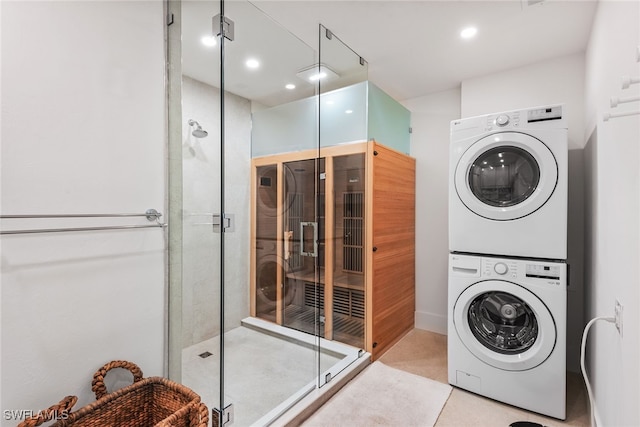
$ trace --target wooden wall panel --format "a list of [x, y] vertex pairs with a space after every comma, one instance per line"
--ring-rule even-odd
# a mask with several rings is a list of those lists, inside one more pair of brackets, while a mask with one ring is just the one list
[[372, 254], [371, 321], [372, 338], [371, 352], [375, 360], [406, 333], [414, 327], [415, 307], [415, 159], [396, 152], [379, 144], [373, 146], [374, 155], [371, 163], [373, 167], [372, 246], [376, 249]]

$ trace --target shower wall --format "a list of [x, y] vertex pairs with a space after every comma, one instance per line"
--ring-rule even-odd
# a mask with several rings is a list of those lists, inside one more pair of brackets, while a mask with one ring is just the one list
[[[215, 87], [183, 75], [182, 101], [183, 115], [183, 204], [184, 208], [183, 245], [183, 348], [220, 334], [220, 234], [213, 232], [211, 213], [220, 213], [220, 90]], [[242, 318], [249, 316], [249, 219], [251, 132], [251, 105], [250, 100], [225, 92], [225, 131], [227, 143], [225, 147], [225, 212], [235, 215], [235, 231], [225, 234], [225, 325], [227, 330], [238, 327]], [[191, 133], [193, 129], [186, 124], [189, 119], [195, 119], [209, 135], [204, 138], [195, 138]]]

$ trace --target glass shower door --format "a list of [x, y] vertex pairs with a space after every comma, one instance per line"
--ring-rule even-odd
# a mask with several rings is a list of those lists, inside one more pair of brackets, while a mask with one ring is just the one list
[[[182, 56], [175, 58], [170, 49], [171, 73], [180, 75], [179, 102], [170, 105], [170, 132], [178, 121], [182, 130], [178, 144], [170, 144], [171, 227], [170, 232], [170, 316], [170, 376], [195, 390], [214, 414], [214, 425], [267, 425], [310, 392], [327, 383], [361, 354], [358, 347], [343, 348], [333, 344], [333, 280], [327, 264], [335, 257], [334, 240], [329, 241], [328, 220], [335, 217], [334, 189], [326, 184], [334, 168], [334, 159], [321, 155], [320, 132], [326, 138], [339, 127], [322, 107], [327, 95], [355, 81], [350, 64], [344, 65], [344, 46], [325, 46], [326, 61], [347, 80], [339, 79], [328, 85], [314, 77], [322, 67], [317, 51], [300, 41], [247, 1], [187, 1], [181, 1], [169, 31], [170, 47], [179, 42]], [[357, 56], [358, 73], [366, 68]]]
[[[319, 346], [314, 319], [311, 328], [302, 332], [287, 327], [288, 314], [303, 296], [300, 285], [291, 286], [289, 278], [304, 270], [309, 277], [305, 284], [315, 288], [317, 262], [313, 254], [313, 226], [316, 210], [316, 162], [318, 147], [315, 103], [308, 103], [316, 95], [316, 85], [301, 79], [295, 74], [317, 62], [316, 52], [273, 21], [251, 3], [244, 1], [227, 1], [220, 4], [221, 23], [226, 35], [219, 38], [221, 53], [220, 69], [222, 144], [220, 155], [222, 160], [221, 193], [224, 227], [221, 244], [224, 255], [221, 287], [223, 323], [221, 370], [223, 392], [216, 407], [222, 414], [222, 423], [233, 418], [235, 425], [268, 425], [301, 396], [315, 388], [318, 374]], [[293, 152], [307, 152], [306, 159], [292, 162], [288, 157]], [[316, 314], [318, 309], [310, 306], [310, 311]]]
[[[286, 284], [286, 276], [292, 271], [291, 260], [285, 253], [286, 219], [291, 216], [296, 197], [303, 199], [304, 212], [313, 215], [303, 219], [312, 221], [315, 210], [315, 186], [305, 184], [297, 167], [289, 168], [280, 157], [302, 152], [314, 163], [318, 150], [315, 104], [306, 102], [315, 95], [315, 86], [296, 77], [298, 71], [315, 63], [317, 53], [274, 22], [252, 4], [244, 1], [221, 2], [213, 22], [214, 33], [218, 33], [219, 80], [220, 166], [219, 182], [220, 210], [218, 231], [221, 239], [218, 251], [222, 268], [219, 279], [219, 303], [220, 333], [219, 378], [210, 379], [220, 390], [209, 405], [216, 410], [221, 425], [231, 421], [236, 425], [268, 425], [294, 401], [315, 387], [318, 370], [319, 348], [316, 336], [308, 333], [297, 335], [284, 325], [287, 309], [301, 294]], [[282, 110], [289, 111], [296, 101], [313, 108], [295, 108], [296, 116], [286, 116], [287, 132], [283, 137]], [[305, 261], [304, 265], [314, 278], [315, 261]], [[254, 168], [253, 161], [265, 163]], [[260, 112], [265, 120], [255, 119]]]
[[[368, 63], [323, 25], [319, 25], [319, 83], [318, 94], [320, 157], [325, 159], [324, 165], [325, 177], [322, 201], [326, 207], [322, 221], [325, 229], [323, 268], [322, 306], [323, 338], [361, 349], [365, 348], [367, 324], [366, 313], [366, 282], [367, 266], [365, 213], [367, 180], [365, 155], [368, 136], [367, 129], [368, 122], [367, 89]], [[355, 353], [344, 359], [341, 364], [332, 367], [330, 376], [336, 376], [343, 369], [360, 357], [362, 353]]]
[[[174, 337], [173, 346], [180, 346], [180, 351], [171, 353], [180, 363], [170, 362], [170, 376], [197, 392], [210, 410], [220, 405], [224, 380], [221, 375], [224, 324], [221, 287], [223, 271], [223, 234], [221, 230], [222, 170], [224, 166], [220, 153], [223, 145], [221, 121], [220, 58], [217, 39], [212, 35], [212, 18], [219, 13], [220, 4], [214, 1], [167, 2], [173, 9], [174, 22], [169, 28], [170, 39], [182, 40], [177, 48], [170, 50], [172, 81], [179, 79], [179, 101], [172, 104], [170, 110], [170, 125], [179, 116], [181, 127], [179, 144], [171, 143], [170, 198], [171, 213], [174, 217], [169, 228], [170, 238], [170, 305], [174, 308], [170, 315], [170, 336]], [[180, 275], [175, 274], [180, 266]]]

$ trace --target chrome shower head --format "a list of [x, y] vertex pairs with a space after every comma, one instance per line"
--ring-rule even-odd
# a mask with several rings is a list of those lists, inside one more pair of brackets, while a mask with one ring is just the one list
[[190, 126], [197, 126], [195, 127], [197, 128], [192, 131], [192, 135], [197, 138], [203, 138], [207, 136], [208, 132], [202, 129], [201, 125], [196, 121], [192, 119], [191, 118], [188, 122], [189, 127]]

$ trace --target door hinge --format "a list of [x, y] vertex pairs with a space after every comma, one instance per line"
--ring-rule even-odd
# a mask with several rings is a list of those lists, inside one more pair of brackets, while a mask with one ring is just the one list
[[212, 218], [213, 230], [215, 232], [235, 232], [235, 214], [223, 213], [225, 214], [213, 214]]
[[212, 408], [212, 427], [221, 427], [228, 426], [232, 424], [234, 420], [234, 411], [233, 404], [228, 404], [222, 411], [217, 408]]
[[223, 35], [227, 40], [234, 41], [234, 31], [235, 23], [229, 18], [225, 16], [219, 15], [214, 16], [212, 22], [213, 34], [219, 37], [219, 36]]
[[328, 29], [325, 28], [325, 35], [327, 39], [331, 40], [333, 37], [333, 36], [332, 32]]

